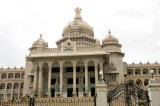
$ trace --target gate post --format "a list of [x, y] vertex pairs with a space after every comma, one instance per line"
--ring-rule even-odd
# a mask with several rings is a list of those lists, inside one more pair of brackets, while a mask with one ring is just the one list
[[35, 98], [32, 96], [31, 95], [29, 102], [29, 106], [35, 106]]
[[158, 83], [158, 81], [154, 79], [150, 79], [149, 82], [148, 91], [151, 102], [150, 101], [151, 105], [152, 106], [160, 106], [160, 102], [159, 98], [160, 94], [160, 83]]
[[97, 96], [97, 103], [96, 101], [97, 105], [98, 106], [108, 106], [107, 101], [107, 85], [106, 85], [104, 80], [99, 80], [101, 81], [97, 84], [96, 88]]

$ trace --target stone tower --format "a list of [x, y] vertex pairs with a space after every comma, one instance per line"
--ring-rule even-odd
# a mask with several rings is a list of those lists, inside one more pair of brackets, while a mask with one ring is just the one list
[[116, 85], [121, 83], [124, 82], [124, 78], [123, 65], [123, 61], [124, 53], [121, 52], [121, 46], [123, 45], [119, 44], [117, 37], [116, 39], [113, 35], [112, 36], [110, 29], [108, 33], [108, 34], [102, 41], [102, 50], [103, 50], [109, 53], [109, 61], [108, 66], [106, 66], [108, 65], [104, 66], [104, 71], [105, 69], [106, 74], [105, 78], [108, 84], [108, 85], [113, 86], [111, 85]]

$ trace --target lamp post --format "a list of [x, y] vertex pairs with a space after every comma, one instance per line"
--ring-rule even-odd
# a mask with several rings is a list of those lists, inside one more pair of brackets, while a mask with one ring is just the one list
[[29, 103], [29, 106], [35, 106], [35, 99], [33, 95], [31, 95]]
[[99, 75], [100, 73], [100, 78], [99, 82], [105, 83], [103, 82], [105, 82], [103, 74], [103, 70], [100, 70]]
[[150, 70], [151, 76], [152, 74], [152, 80], [153, 78], [154, 70]]
[[100, 75], [100, 81], [103, 80], [103, 71], [101, 69], [99, 73]]

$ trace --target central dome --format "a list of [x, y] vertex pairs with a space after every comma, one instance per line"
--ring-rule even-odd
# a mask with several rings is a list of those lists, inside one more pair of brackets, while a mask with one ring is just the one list
[[88, 34], [88, 35], [93, 36], [94, 34], [93, 33], [93, 29], [88, 23], [84, 22], [82, 18], [81, 17], [81, 9], [77, 7], [75, 10], [75, 14], [74, 21], [70, 22], [64, 27], [62, 35], [63, 37], [68, 35], [69, 33], [76, 32]]

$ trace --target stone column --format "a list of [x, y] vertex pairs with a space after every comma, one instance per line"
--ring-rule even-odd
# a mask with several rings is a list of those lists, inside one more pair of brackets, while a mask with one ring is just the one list
[[34, 67], [34, 79], [33, 92], [34, 95], [37, 94], [37, 78], [38, 70], [38, 66], [36, 64]]
[[143, 70], [144, 69], [140, 68], [141, 72], [141, 76], [143, 76]]
[[156, 72], [155, 75], [156, 75], [160, 74], [158, 72], [158, 68], [156, 68]]
[[86, 61], [84, 62], [85, 68], [85, 93], [88, 93], [88, 61]]
[[135, 76], [135, 69], [133, 69], [133, 76]]
[[7, 83], [5, 83], [5, 88], [4, 95], [4, 99], [6, 97], [7, 89]]
[[18, 93], [18, 98], [20, 98], [20, 93], [21, 85], [22, 84], [18, 83], [19, 84]]
[[[148, 68], [149, 74], [149, 76], [151, 76], [151, 71], [150, 73], [151, 68]], [[150, 78], [151, 78], [152, 77], [150, 77]]]
[[42, 95], [42, 73], [43, 69], [41, 68], [43, 68], [42, 63], [39, 67], [39, 80], [38, 93], [39, 97], [43, 96]]
[[10, 73], [6, 73], [6, 80], [8, 80], [8, 74]]
[[159, 98], [160, 92], [160, 83], [158, 83], [158, 81], [154, 79], [151, 79], [149, 82], [148, 91], [151, 102], [151, 105], [149, 106], [160, 106], [160, 102]]
[[100, 83], [96, 86], [97, 98], [97, 103], [96, 101], [97, 105], [98, 106], [108, 106], [107, 101], [107, 87], [104, 81], [103, 81], [99, 82]]
[[14, 83], [12, 83], [11, 95], [11, 99], [13, 99], [13, 93]]
[[50, 64], [47, 66], [49, 66], [48, 75], [48, 97], [51, 97], [51, 79], [52, 67], [52, 63], [48, 63]]
[[59, 62], [60, 70], [60, 87], [58, 88], [60, 88], [59, 92], [61, 95], [62, 97], [63, 93], [62, 95], [63, 91], [63, 63], [65, 62], [61, 61]]
[[73, 93], [72, 91], [74, 97], [75, 95], [76, 97], [76, 61], [73, 61]]
[[98, 62], [95, 62], [94, 66], [95, 64], [95, 87], [98, 83]]

